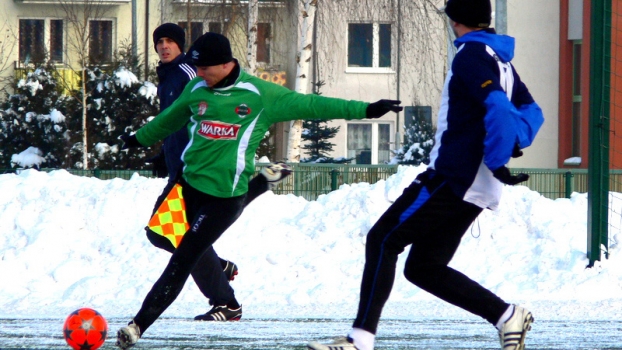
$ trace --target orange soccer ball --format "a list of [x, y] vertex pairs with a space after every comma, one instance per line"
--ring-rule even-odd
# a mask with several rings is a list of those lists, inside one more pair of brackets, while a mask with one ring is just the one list
[[66, 320], [63, 327], [64, 337], [69, 346], [76, 350], [85, 349], [94, 350], [99, 348], [105, 341], [108, 329], [107, 320], [98, 312], [90, 308], [80, 308], [69, 315]]

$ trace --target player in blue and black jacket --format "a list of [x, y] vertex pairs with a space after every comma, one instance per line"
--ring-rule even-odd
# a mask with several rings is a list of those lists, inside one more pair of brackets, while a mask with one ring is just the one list
[[431, 153], [430, 169], [443, 176], [456, 195], [469, 202], [483, 208], [496, 209], [500, 198], [502, 182], [512, 182], [518, 179], [511, 179], [505, 167], [513, 153], [520, 154], [520, 149], [530, 146], [543, 121], [542, 112], [510, 62], [514, 55], [514, 38], [495, 34], [494, 29], [483, 29], [474, 31], [460, 37], [455, 41], [458, 51], [446, 80], [439, 115], [435, 145]]
[[521, 149], [531, 145], [544, 120], [542, 112], [510, 62], [514, 54], [514, 39], [508, 36], [498, 35], [489, 27], [491, 20], [490, 0], [448, 0], [445, 10], [457, 38], [455, 44], [458, 49], [445, 82], [438, 117], [437, 131], [428, 169], [415, 180], [378, 220], [368, 234], [366, 244], [366, 261], [363, 274], [358, 312], [348, 337], [331, 344], [310, 343], [308, 348], [316, 350], [354, 349], [361, 350], [372, 350], [382, 309], [390, 294], [394, 280], [397, 259], [407, 246], [412, 245], [404, 269], [405, 277], [418, 287], [445, 301], [481, 317], [498, 328], [502, 350], [519, 350], [524, 348], [525, 336], [533, 319], [532, 314], [523, 307], [509, 304], [484, 287], [448, 265], [456, 251], [464, 234], [484, 208], [495, 209], [499, 203], [503, 184], [512, 185], [528, 180], [525, 174], [512, 175], [506, 166], [510, 158], [522, 155]]

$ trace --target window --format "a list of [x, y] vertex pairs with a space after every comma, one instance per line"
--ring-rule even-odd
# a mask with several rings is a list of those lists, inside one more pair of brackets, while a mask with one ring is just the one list
[[270, 23], [257, 23], [257, 62], [263, 62], [269, 64], [270, 62], [270, 47], [271, 31], [271, 27]]
[[384, 164], [388, 163], [391, 159], [391, 153], [390, 149], [391, 141], [390, 124], [384, 124], [380, 123], [376, 126], [378, 126], [378, 159], [377, 164]]
[[371, 130], [372, 124], [359, 124], [352, 123], [348, 124], [347, 143], [347, 158], [355, 158], [355, 164], [371, 164]]
[[50, 60], [53, 62], [63, 62], [63, 20], [50, 20]]
[[581, 55], [582, 45], [580, 40], [573, 41], [573, 60], [572, 64], [573, 70], [572, 97], [572, 130], [571, 134], [572, 136], [571, 147], [572, 157], [580, 157], [581, 155], [580, 148], [581, 150], [581, 105], [582, 101], [581, 90]]
[[347, 123], [347, 158], [354, 158], [354, 163], [359, 164], [384, 164], [389, 162], [391, 158], [391, 123]]
[[109, 20], [94, 20], [89, 22], [89, 59], [91, 64], [108, 63], [112, 61], [113, 43], [113, 22]]
[[64, 48], [63, 44], [64, 38], [63, 29], [63, 20], [35, 19], [19, 19], [19, 63], [26, 64], [36, 62], [44, 62], [48, 58], [53, 62], [59, 63], [63, 61], [63, 52]]
[[44, 20], [40, 19], [21, 19], [19, 22], [19, 59], [21, 63], [26, 64], [36, 62], [41, 62], [45, 61], [44, 29]]
[[222, 34], [222, 24], [219, 22], [210, 22], [208, 26], [210, 32], [221, 34]]
[[[186, 47], [188, 47], [197, 39], [204, 34], [203, 29], [204, 27], [202, 22], [191, 22], [191, 35], [190, 42], [186, 43]], [[186, 31], [187, 31], [187, 22], [178, 22], [178, 25]], [[187, 48], [179, 48], [183, 51], [187, 50], [185, 49]], [[186, 37], [187, 39], [187, 35], [186, 33]]]
[[348, 55], [347, 55], [349, 71], [354, 71], [358, 68], [363, 68], [369, 71], [370, 68], [377, 69], [386, 70], [391, 68], [392, 61], [391, 44], [391, 24], [381, 23], [348, 23]]

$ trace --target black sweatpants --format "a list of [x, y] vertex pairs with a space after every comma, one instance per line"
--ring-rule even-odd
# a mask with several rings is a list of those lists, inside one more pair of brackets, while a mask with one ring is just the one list
[[[221, 260], [212, 246], [209, 246], [192, 270], [191, 274], [198, 288], [209, 301], [209, 305], [224, 305], [235, 299], [234, 290], [230, 285], [227, 277], [224, 273]], [[267, 191], [269, 187], [267, 180], [263, 175], [259, 174], [249, 182], [249, 189], [245, 198], [244, 207], [260, 195]], [[155, 246], [171, 253], [175, 252], [175, 248], [169, 239], [146, 228], [146, 233], [150, 242]], [[154, 214], [177, 182], [173, 179], [168, 182], [162, 193], [157, 200], [153, 212]]]
[[[146, 297], [140, 310], [134, 318], [142, 333], [168, 308], [180, 293], [186, 281], [199, 261], [205, 261], [201, 258], [212, 246], [215, 241], [236, 221], [243, 211], [246, 201], [246, 195], [229, 198], [220, 198], [208, 195], [199, 191], [182, 181], [182, 192], [186, 205], [186, 211], [190, 226], [179, 246], [174, 251], [170, 260], [162, 274]], [[224, 276], [221, 268], [220, 275]]]
[[366, 245], [366, 260], [363, 274], [358, 312], [353, 327], [360, 328], [375, 334], [383, 308], [390, 294], [394, 281], [397, 258], [407, 245], [412, 244], [405, 266], [404, 274], [408, 280], [420, 288], [447, 302], [480, 316], [494, 324], [498, 321], [509, 305], [494, 294], [463, 274], [447, 266], [457, 249], [463, 235], [482, 209], [457, 197], [443, 180], [432, 171], [428, 170], [418, 176], [416, 181], [412, 183], [381, 217], [368, 233]]

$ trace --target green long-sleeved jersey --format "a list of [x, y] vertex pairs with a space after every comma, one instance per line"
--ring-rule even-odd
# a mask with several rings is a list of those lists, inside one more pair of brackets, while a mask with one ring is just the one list
[[293, 120], [320, 119], [365, 119], [367, 103], [313, 95], [300, 94], [278, 85], [260, 79], [241, 71], [234, 84], [226, 87], [213, 89], [208, 87], [203, 79], [198, 77], [189, 82], [180, 96], [174, 103], [136, 133], [137, 140], [143, 145], [147, 146], [151, 145], [183, 127], [188, 122], [189, 143], [182, 154], [184, 180], [193, 187], [200, 191], [213, 196], [224, 198], [242, 195], [247, 192], [249, 178], [254, 172], [254, 158], [257, 147], [271, 125], [277, 122]]

